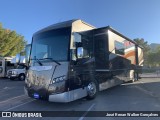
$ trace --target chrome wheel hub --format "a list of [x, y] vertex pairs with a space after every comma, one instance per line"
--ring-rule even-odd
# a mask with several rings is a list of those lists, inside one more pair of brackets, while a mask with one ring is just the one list
[[92, 83], [89, 83], [87, 87], [87, 91], [89, 96], [94, 96], [96, 93], [96, 86], [94, 82], [90, 82]]

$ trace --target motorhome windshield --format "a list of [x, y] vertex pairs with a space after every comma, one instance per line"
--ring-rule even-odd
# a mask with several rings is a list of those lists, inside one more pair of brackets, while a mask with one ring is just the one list
[[[60, 61], [67, 61], [68, 59], [69, 43], [69, 41], [71, 33], [71, 29], [69, 28], [62, 28], [60, 29], [52, 30], [44, 32], [42, 32], [33, 36], [32, 48], [31, 53], [31, 60], [37, 59], [41, 60], [48, 60], [45, 58], [52, 58], [53, 60]], [[40, 61], [42, 62], [44, 61]]]

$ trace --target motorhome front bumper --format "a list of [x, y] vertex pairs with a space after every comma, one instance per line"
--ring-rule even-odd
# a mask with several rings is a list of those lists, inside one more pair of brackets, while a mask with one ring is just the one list
[[37, 99], [48, 100], [48, 93], [45, 89], [41, 88], [41, 89], [30, 88], [24, 87], [24, 90], [25, 94], [29, 96], [30, 97]]
[[69, 97], [70, 99], [69, 95], [70, 97], [70, 92], [65, 92], [63, 93], [55, 94], [49, 95], [49, 97], [48, 101], [53, 102], [70, 102], [70, 101]]
[[32, 98], [38, 99], [47, 100], [51, 102], [68, 102], [72, 101], [68, 98], [70, 98], [69, 95], [70, 97], [70, 92], [65, 92], [57, 94], [58, 93], [54, 94], [50, 94], [50, 96], [46, 91], [42, 90], [40, 91], [39, 89], [38, 91], [33, 89], [30, 89], [26, 87], [24, 87], [24, 91], [25, 95], [26, 95]]

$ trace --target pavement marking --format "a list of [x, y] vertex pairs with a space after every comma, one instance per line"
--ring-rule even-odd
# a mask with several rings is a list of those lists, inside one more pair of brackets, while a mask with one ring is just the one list
[[145, 83], [142, 81], [138, 81], [143, 84]]
[[[148, 95], [157, 99], [160, 100], [160, 97], [155, 94], [154, 91], [148, 89], [148, 87], [144, 86], [145, 87], [141, 87], [136, 85], [135, 87], [142, 91], [146, 94], [148, 94]], [[138, 82], [143, 85], [143, 84], [148, 83], [150, 82], [146, 82], [141, 80]]]
[[29, 101], [18, 105], [5, 110], [3, 111], [8, 111], [16, 108], [22, 106], [31, 102], [35, 101], [37, 99], [33, 99]]
[[153, 93], [141, 87], [137, 86], [135, 86], [136, 88], [142, 91], [146, 94], [151, 95], [149, 96], [155, 97]]
[[0, 88], [0, 92], [4, 92], [6, 90], [14, 89], [16, 87], [5, 87], [1, 89]]
[[[148, 91], [146, 87], [146, 89], [138, 86], [136, 88], [140, 89], [141, 90], [147, 94], [153, 97], [156, 97], [153, 92], [152, 93], [149, 89]], [[142, 81], [139, 81], [139, 83], [144, 84], [146, 82]]]
[[25, 96], [27, 96], [23, 94], [23, 95], [18, 96], [5, 100], [0, 102], [0, 104], [8, 101], [11, 100], [21, 97]]
[[9, 87], [5, 87], [2, 89], [9, 89]]
[[83, 120], [87, 114], [95, 105], [95, 103], [93, 103], [88, 109], [82, 116], [82, 117], [79, 118], [79, 120]]

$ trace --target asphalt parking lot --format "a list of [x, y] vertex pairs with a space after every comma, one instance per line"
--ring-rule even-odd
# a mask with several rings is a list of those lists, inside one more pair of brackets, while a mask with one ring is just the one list
[[[37, 100], [26, 96], [23, 91], [24, 81], [12, 81], [8, 79], [2, 79], [1, 77], [0, 82], [0, 111], [69, 111], [73, 112], [78, 111], [83, 111], [82, 116], [66, 118], [67, 117], [57, 117], [54, 119], [62, 120], [64, 119], [69, 120], [67, 119], [74, 120], [88, 120], [93, 119], [95, 120], [100, 119], [104, 120], [108, 119], [111, 120], [120, 119], [116, 117], [85, 117], [86, 114], [90, 111], [160, 111], [160, 78], [143, 78], [136, 82], [132, 83], [126, 83], [106, 90], [98, 93], [97, 97], [93, 100], [86, 100], [85, 98], [68, 103], [52, 103], [47, 101]], [[146, 119], [150, 120], [150, 119], [145, 117], [141, 117], [140, 119]], [[15, 118], [0, 118], [1, 119], [17, 119]], [[134, 117], [130, 118], [129, 119], [138, 119]], [[32, 118], [35, 119], [45, 119], [43, 118]], [[156, 120], [160, 119], [156, 117], [151, 119], [158, 119]], [[48, 120], [53, 119], [51, 118], [47, 118]], [[127, 119], [129, 118], [120, 118], [123, 119]]]

